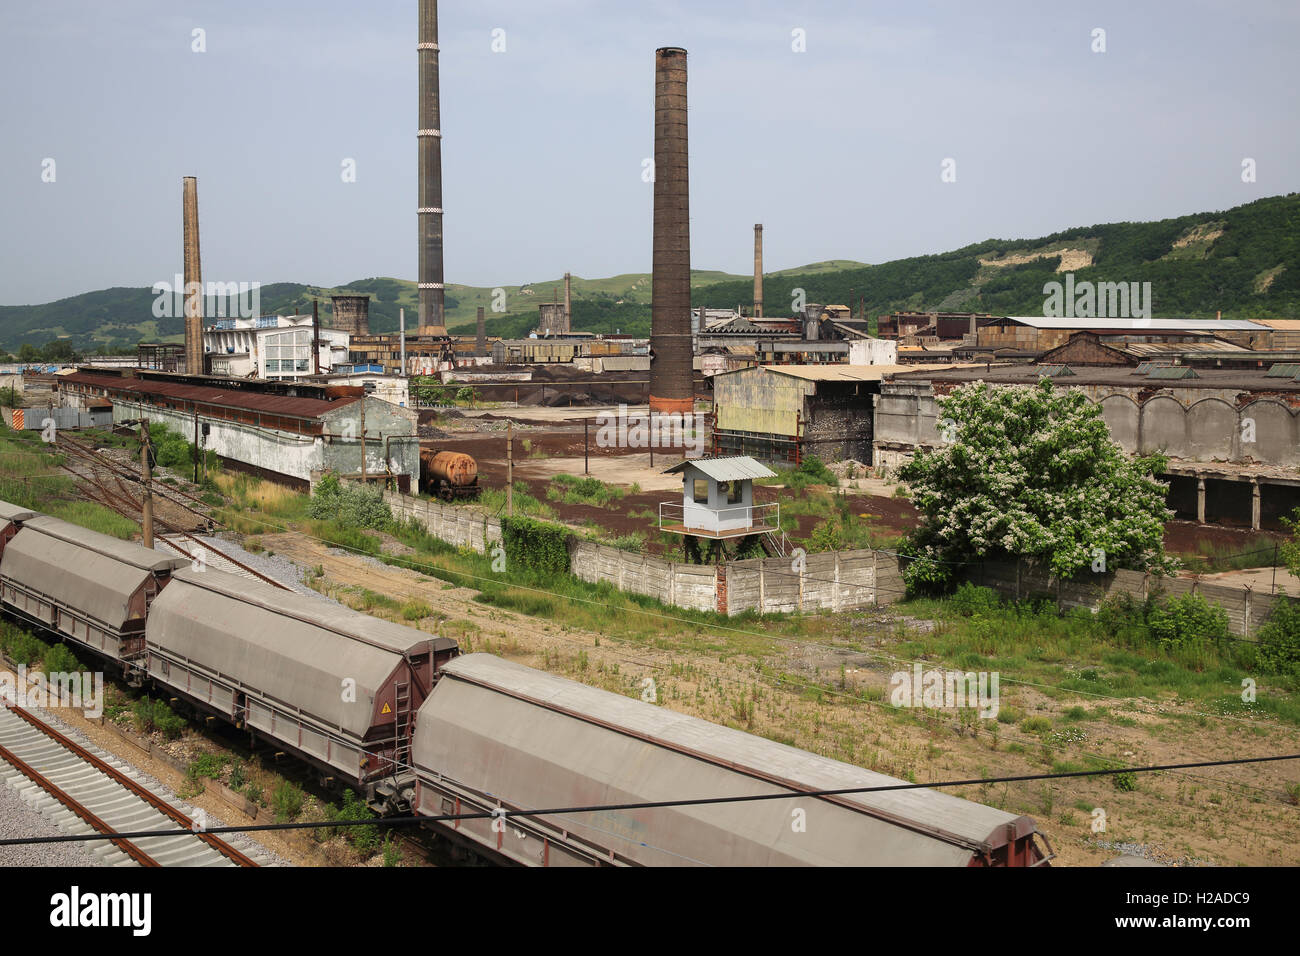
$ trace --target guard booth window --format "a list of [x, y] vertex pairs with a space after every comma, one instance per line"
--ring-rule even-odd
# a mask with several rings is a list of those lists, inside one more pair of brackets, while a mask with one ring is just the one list
[[694, 480], [693, 495], [695, 503], [707, 504], [709, 499], [708, 487], [708, 483], [707, 479], [698, 478]]
[[728, 488], [727, 501], [730, 504], [738, 504], [742, 499], [742, 483], [738, 481], [729, 482]]

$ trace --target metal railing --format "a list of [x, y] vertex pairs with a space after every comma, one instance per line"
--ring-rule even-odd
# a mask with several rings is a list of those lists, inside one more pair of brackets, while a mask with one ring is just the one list
[[658, 527], [662, 530], [677, 530], [674, 526], [680, 525], [688, 533], [695, 531], [711, 534], [740, 533], [746, 529], [779, 529], [779, 502], [756, 505], [732, 505], [717, 509], [704, 504], [686, 504], [679, 502], [661, 502], [659, 506], [659, 518]]

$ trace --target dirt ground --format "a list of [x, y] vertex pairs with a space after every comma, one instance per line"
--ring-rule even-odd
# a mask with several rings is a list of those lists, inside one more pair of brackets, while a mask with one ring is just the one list
[[[921, 782], [1042, 772], [1046, 747], [1061, 761], [1092, 754], [1135, 765], [1222, 758], [1224, 738], [1231, 737], [1234, 757], [1295, 750], [1296, 733], [1287, 727], [1196, 713], [1174, 700], [1137, 701], [1042, 693], [1037, 687], [1004, 683], [1002, 705], [1053, 718], [1062, 730], [1047, 740], [989, 720], [974, 728], [949, 712], [901, 713], [882, 701], [849, 700], [833, 692], [810, 693], [801, 682], [838, 675], [844, 692], [885, 685], [901, 664], [889, 657], [901, 629], [933, 627], [932, 622], [907, 621], [888, 608], [839, 615], [847, 627], [842, 635], [818, 644], [772, 638], [755, 630], [762, 661], [720, 654], [707, 635], [643, 643], [579, 629], [475, 602], [475, 591], [337, 550], [300, 534], [263, 535], [264, 546], [302, 565], [323, 567], [322, 588], [345, 602], [361, 587], [401, 600], [419, 599], [437, 610], [418, 626], [457, 639], [466, 651], [487, 651], [620, 693], [634, 693], [646, 676], [656, 680], [663, 706], [777, 739], [815, 752]], [[1300, 865], [1300, 810], [1281, 801], [1282, 784], [1300, 781], [1300, 767], [1274, 762], [1249, 769], [1227, 768], [1143, 776], [1134, 792], [1119, 792], [1106, 778], [1003, 785], [956, 791], [965, 797], [1035, 817], [1063, 865], [1095, 865], [1118, 854], [1097, 842], [1142, 844], [1152, 856], [1177, 864]], [[1118, 724], [1099, 709], [1095, 717], [1071, 723], [1058, 720], [1068, 707], [1099, 707], [1122, 719]], [[1093, 808], [1103, 808], [1108, 822], [1105, 834], [1092, 833]], [[758, 663], [768, 666], [777, 679], [759, 677]]]

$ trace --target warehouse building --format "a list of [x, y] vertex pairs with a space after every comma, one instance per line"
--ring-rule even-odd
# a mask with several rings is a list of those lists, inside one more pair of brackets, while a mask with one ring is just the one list
[[1254, 338], [1271, 335], [1272, 330], [1258, 322], [1241, 320], [1140, 319], [1021, 316], [997, 318], [979, 325], [975, 331], [975, 349], [999, 357], [1034, 357], [1065, 344], [1076, 332], [1123, 333], [1150, 343], [1191, 341], [1203, 336], [1215, 336], [1246, 348], [1269, 347], [1252, 344]]
[[419, 467], [418, 413], [364, 393], [364, 388], [241, 382], [194, 376], [168, 376], [161, 373], [122, 375], [97, 370], [80, 370], [62, 377], [59, 385], [61, 404], [71, 408], [92, 407], [97, 400], [110, 400], [114, 423], [132, 423], [146, 417], [217, 453], [230, 466], [302, 487], [309, 485], [313, 472], [332, 471], [344, 477], [384, 481], [403, 491], [417, 488]]
[[828, 461], [851, 459], [870, 464], [873, 445], [874, 401], [885, 375], [922, 366], [840, 364], [836, 365], [764, 365], [718, 373], [712, 377], [714, 390], [713, 455], [748, 455], [764, 461], [800, 462], [809, 455]]
[[873, 463], [891, 468], [899, 466], [920, 449], [933, 449], [940, 444], [938, 398], [960, 385], [979, 380], [995, 386], [1033, 385], [1045, 377], [1056, 387], [1079, 389], [1100, 406], [1113, 439], [1129, 454], [1162, 453], [1170, 459], [1164, 478], [1171, 482], [1169, 504], [1180, 518], [1224, 521], [1250, 528], [1279, 527], [1278, 518], [1300, 504], [1300, 364], [1276, 363], [1266, 368], [1207, 368], [1144, 362], [1135, 366], [1035, 365], [972, 366], [936, 371], [895, 373], [881, 385], [873, 425]]

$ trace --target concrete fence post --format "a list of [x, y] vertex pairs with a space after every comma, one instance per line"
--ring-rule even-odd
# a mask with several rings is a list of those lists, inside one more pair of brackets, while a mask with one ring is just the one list
[[834, 580], [832, 598], [832, 610], [837, 613], [840, 609], [841, 601], [841, 580], [840, 576], [841, 572], [841, 564], [840, 551], [835, 552]]
[[1244, 637], [1249, 639], [1252, 631], [1252, 603], [1253, 589], [1249, 586], [1245, 586], [1243, 597], [1243, 623]]

